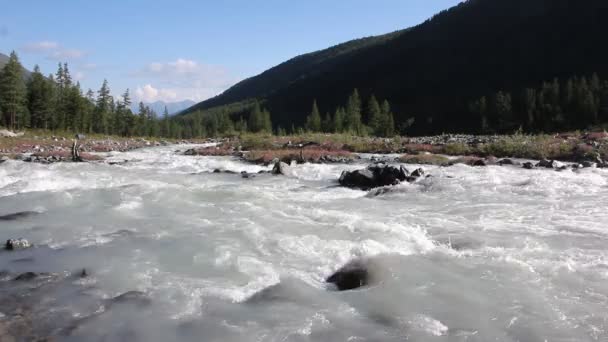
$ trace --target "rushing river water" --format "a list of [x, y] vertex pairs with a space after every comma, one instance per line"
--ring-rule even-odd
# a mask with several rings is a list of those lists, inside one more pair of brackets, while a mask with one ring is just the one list
[[[112, 154], [114, 160], [130, 160], [124, 165], [62, 163], [46, 165], [10, 161], [0, 165], [0, 215], [22, 211], [36, 211], [41, 214], [13, 221], [0, 221], [0, 238], [25, 238], [36, 245], [32, 249], [0, 253], [0, 269], [8, 272], [0, 283], [0, 322], [12, 319], [13, 312], [5, 312], [7, 298], [16, 298], [28, 307], [32, 329], [68, 341], [578, 341], [608, 341], [608, 170], [594, 169], [561, 172], [493, 166], [478, 169], [462, 165], [446, 168], [424, 167], [433, 176], [413, 184], [400, 185], [394, 191], [374, 198], [366, 192], [338, 187], [336, 181], [342, 170], [360, 168], [366, 165], [298, 165], [290, 177], [263, 174], [248, 180], [237, 174], [209, 173], [215, 169], [255, 172], [269, 169], [225, 157], [193, 157], [177, 155], [172, 146]], [[372, 257], [387, 270], [381, 282], [368, 288], [343, 292], [332, 291], [323, 280], [342, 265], [357, 257]], [[133, 290], [145, 292], [151, 300], [151, 305], [108, 305], [108, 299]], [[16, 282], [10, 278], [27, 271], [51, 273], [30, 282]], [[84, 278], [73, 276], [85, 268], [90, 275]], [[61, 330], [68, 325], [74, 327], [67, 333]]]

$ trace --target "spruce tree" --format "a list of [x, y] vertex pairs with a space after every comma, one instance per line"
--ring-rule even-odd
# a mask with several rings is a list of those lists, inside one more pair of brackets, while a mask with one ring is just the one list
[[387, 120], [384, 116], [384, 111], [382, 111], [376, 97], [372, 94], [368, 102], [367, 114], [369, 118], [369, 126], [371, 129], [373, 134], [377, 136], [382, 136], [383, 134], [384, 125]]
[[322, 131], [326, 133], [331, 133], [333, 130], [333, 125], [332, 118], [329, 112], [326, 112], [325, 118], [324, 119], [322, 123]]
[[361, 110], [361, 102], [357, 88], [356, 90], [355, 88], [352, 94], [348, 100], [346, 112], [346, 129], [352, 133], [362, 135]]
[[313, 102], [311, 114], [308, 116], [306, 125], [308, 130], [311, 132], [320, 132], [322, 127], [321, 128], [322, 123], [321, 118], [317, 104], [316, 100], [313, 101]]
[[53, 84], [43, 76], [38, 65], [36, 65], [27, 86], [27, 101], [31, 119], [31, 127], [38, 128], [48, 128], [48, 121], [53, 111], [52, 107], [54, 100], [54, 84]]
[[345, 117], [345, 113], [343, 108], [339, 107], [335, 112], [334, 114], [333, 123], [333, 129], [335, 133], [340, 133], [344, 132], [345, 127], [344, 126]]
[[27, 122], [27, 110], [26, 103], [27, 92], [25, 82], [23, 76], [23, 69], [15, 52], [13, 50], [7, 63], [0, 74], [0, 102], [1, 110], [4, 115], [4, 124], [11, 129], [20, 128], [29, 126], [29, 122]]
[[171, 135], [169, 117], [169, 115], [167, 107], [166, 106], [164, 107], [163, 118], [162, 133], [163, 137], [170, 137]]
[[391, 110], [390, 103], [386, 100], [382, 103], [381, 114], [381, 120], [380, 136], [387, 137], [393, 136], [395, 133], [395, 129], [394, 116]]
[[98, 92], [93, 120], [93, 131], [97, 133], [102, 133], [109, 134], [108, 129], [109, 127], [108, 122], [108, 118], [110, 113], [111, 105], [111, 98], [110, 91], [107, 80], [104, 79], [102, 86]]

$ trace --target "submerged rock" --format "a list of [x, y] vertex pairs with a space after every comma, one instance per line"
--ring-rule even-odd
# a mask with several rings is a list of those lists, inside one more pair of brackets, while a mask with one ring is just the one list
[[32, 272], [27, 272], [19, 275], [13, 280], [16, 281], [27, 281], [32, 280], [38, 277], [39, 275], [39, 274]]
[[279, 175], [283, 175], [288, 176], [292, 174], [292, 171], [291, 166], [283, 162], [279, 161], [274, 164], [274, 166], [272, 172], [272, 174]]
[[540, 162], [536, 164], [536, 167], [552, 168], [556, 168], [557, 165], [556, 161], [543, 159], [544, 160], [538, 161]]
[[487, 165], [486, 161], [482, 159], [479, 159], [474, 162], [473, 161], [473, 166], [487, 166]]
[[526, 169], [534, 169], [534, 164], [530, 162], [526, 162], [523, 164], [523, 168]]
[[517, 165], [519, 164], [510, 159], [506, 158], [505, 159], [501, 159], [499, 162], [498, 160], [498, 164], [502, 166], [503, 165]]
[[37, 215], [40, 213], [33, 211], [25, 211], [21, 212], [13, 213], [9, 214], [0, 216], [0, 220], [5, 221], [12, 221], [22, 219], [33, 216]]
[[378, 269], [379, 265], [369, 259], [358, 259], [349, 262], [326, 279], [326, 282], [335, 285], [338, 291], [345, 291], [352, 290], [367, 286], [377, 282]]
[[144, 292], [138, 291], [129, 291], [113, 298], [108, 301], [108, 307], [117, 304], [134, 304], [139, 307], [150, 305], [152, 301]]
[[424, 173], [423, 171], [416, 171], [410, 175], [408, 170], [402, 166], [399, 168], [382, 164], [375, 164], [369, 166], [365, 169], [353, 171], [343, 171], [339, 179], [339, 182], [342, 186], [364, 190], [369, 190], [371, 189], [385, 186], [396, 185], [403, 181], [413, 181]]
[[10, 251], [24, 249], [29, 248], [32, 246], [27, 240], [23, 239], [11, 239], [7, 240], [5, 245], [5, 249]]
[[245, 171], [242, 171], [241, 174], [242, 178], [248, 179], [250, 178], [254, 178], [257, 176], [254, 174], [252, 174]]

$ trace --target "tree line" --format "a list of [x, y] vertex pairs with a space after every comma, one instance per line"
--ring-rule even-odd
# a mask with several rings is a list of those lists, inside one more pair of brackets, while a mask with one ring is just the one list
[[373, 135], [381, 137], [386, 137], [393, 136], [395, 132], [394, 116], [389, 103], [386, 99], [380, 104], [374, 95], [370, 96], [365, 107], [363, 105], [357, 89], [354, 89], [347, 101], [345, 106], [341, 106], [335, 109], [332, 116], [328, 111], [322, 120], [316, 99], [313, 102], [312, 109], [310, 114], [306, 119], [305, 129], [311, 132], [340, 133], [349, 133], [357, 135]]
[[13, 130], [36, 128], [49, 130], [107, 134], [123, 136], [139, 136], [176, 137], [181, 130], [177, 122], [172, 122], [166, 109], [162, 118], [141, 102], [138, 113], [133, 113], [130, 108], [132, 102], [128, 88], [118, 99], [112, 96], [107, 80], [103, 81], [100, 89], [96, 92], [90, 89], [84, 93], [79, 82], [73, 82], [67, 63], [59, 63], [56, 73], [44, 76], [37, 65], [29, 77], [24, 76], [23, 68], [15, 52], [12, 52], [8, 62], [0, 72], [0, 124]]
[[576, 76], [561, 80], [556, 78], [535, 88], [527, 88], [516, 92], [499, 91], [494, 94], [477, 99], [469, 104], [469, 111], [479, 117], [479, 131], [484, 133], [507, 132], [520, 128], [528, 132], [547, 132], [571, 129], [580, 129], [608, 121], [608, 80], [601, 80], [597, 74], [593, 74], [590, 78], [585, 76], [580, 77]]

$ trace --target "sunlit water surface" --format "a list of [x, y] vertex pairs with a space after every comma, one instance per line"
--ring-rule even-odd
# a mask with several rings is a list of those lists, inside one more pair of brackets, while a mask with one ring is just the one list
[[[28, 271], [54, 273], [55, 279], [32, 288], [4, 279], [0, 296], [30, 293], [35, 329], [59, 335], [58, 340], [127, 341], [608, 341], [608, 171], [596, 169], [560, 172], [495, 166], [476, 168], [460, 165], [447, 168], [425, 167], [432, 176], [417, 183], [400, 185], [393, 192], [376, 197], [364, 192], [338, 187], [336, 181], [342, 170], [360, 168], [366, 165], [298, 165], [290, 178], [265, 174], [246, 180], [238, 174], [210, 174], [215, 169], [255, 172], [269, 168], [244, 163], [229, 157], [192, 157], [175, 154], [175, 146], [112, 154], [113, 160], [130, 160], [124, 165], [62, 163], [46, 165], [8, 161], [0, 166], [0, 214], [31, 210], [42, 213], [24, 220], [0, 222], [1, 239], [23, 237], [37, 246], [25, 251], [0, 253], [0, 269], [16, 274]], [[352, 258], [375, 256], [389, 271], [378, 285], [350, 292], [332, 292], [323, 279]], [[144, 291], [153, 301], [149, 306], [124, 305], [107, 307], [107, 299], [132, 290]], [[273, 295], [253, 301], [248, 299], [262, 289], [278, 284]], [[71, 334], [59, 334], [58, 329], [80, 321]], [[91, 276], [81, 279], [71, 275], [85, 268]], [[0, 315], [0, 320], [9, 318], [9, 312]]]

